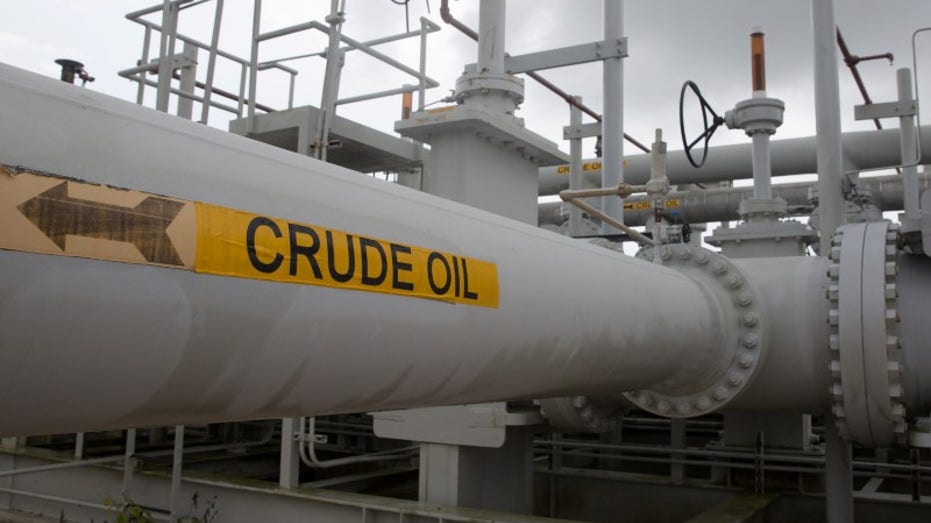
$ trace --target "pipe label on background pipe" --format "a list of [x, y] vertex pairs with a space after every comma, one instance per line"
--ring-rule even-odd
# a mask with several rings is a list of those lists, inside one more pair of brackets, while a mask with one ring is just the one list
[[20, 251], [107, 260], [191, 270], [200, 273], [375, 292], [493, 308], [499, 307], [497, 267], [494, 263], [426, 248], [208, 204], [84, 182], [0, 165], [0, 248]]

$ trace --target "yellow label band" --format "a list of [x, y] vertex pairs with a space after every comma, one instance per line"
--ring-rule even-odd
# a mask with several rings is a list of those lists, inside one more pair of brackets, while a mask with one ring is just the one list
[[213, 205], [91, 183], [0, 165], [0, 249], [159, 266], [202, 273], [388, 294], [494, 308], [499, 305], [498, 267], [493, 263], [459, 255]]
[[448, 253], [312, 225], [284, 220], [201, 203], [197, 203], [198, 238], [194, 271], [211, 274], [375, 292], [496, 308], [499, 304], [497, 266], [492, 263]]

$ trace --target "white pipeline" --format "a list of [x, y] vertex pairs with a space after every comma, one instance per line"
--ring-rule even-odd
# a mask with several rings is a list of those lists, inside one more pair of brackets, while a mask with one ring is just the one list
[[[0, 250], [0, 435], [56, 433], [111, 428], [281, 417], [610, 392], [654, 386], [683, 370], [710, 367], [727, 329], [705, 290], [689, 276], [473, 209], [7, 66], [0, 66], [0, 96], [7, 107], [0, 123], [0, 163], [219, 206], [353, 234], [460, 255], [494, 264], [499, 297], [495, 308], [399, 295], [213, 275], [145, 264]], [[272, 267], [276, 251], [257, 255], [263, 265]], [[622, 300], [633, 300], [637, 305], [619, 309]]]

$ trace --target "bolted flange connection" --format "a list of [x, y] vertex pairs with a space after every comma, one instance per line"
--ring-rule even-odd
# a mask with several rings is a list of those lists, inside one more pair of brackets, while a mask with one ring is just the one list
[[[764, 359], [767, 335], [763, 303], [757, 291], [737, 266], [724, 256], [709, 250], [684, 244], [659, 246], [658, 254], [664, 265], [680, 271], [694, 279], [713, 296], [721, 316], [721, 348], [701, 362], [701, 367], [685, 369], [650, 390], [641, 390], [625, 393], [626, 397], [640, 408], [659, 415], [676, 418], [700, 416], [717, 410], [734, 400], [753, 380]], [[654, 258], [656, 249], [647, 248], [636, 255], [651, 262]]]
[[552, 427], [565, 432], [577, 432], [600, 433], [608, 432], [617, 429], [624, 414], [625, 407], [623, 398], [597, 398], [579, 395], [579, 396], [552, 398], [534, 401], [540, 406], [543, 417], [547, 419]]
[[832, 409], [840, 434], [851, 441], [873, 448], [905, 443], [907, 434], [906, 413], [902, 380], [902, 351], [898, 335], [897, 282], [898, 225], [885, 222], [872, 222], [846, 225], [838, 229], [832, 240], [831, 263], [828, 273], [831, 282], [827, 291], [830, 308], [827, 320], [831, 330], [829, 341]]

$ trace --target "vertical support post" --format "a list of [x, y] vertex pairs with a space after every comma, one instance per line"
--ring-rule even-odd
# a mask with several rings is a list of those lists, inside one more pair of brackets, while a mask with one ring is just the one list
[[136, 428], [126, 430], [126, 444], [124, 462], [124, 472], [122, 494], [125, 501], [131, 498], [131, 486], [135, 463], [136, 433]]
[[814, 64], [819, 205], [820, 217], [820, 254], [827, 257], [830, 252], [830, 244], [834, 232], [842, 223], [844, 201], [843, 188], [843, 156], [841, 140], [839, 88], [837, 65], [837, 55], [835, 49], [836, 27], [834, 15], [834, 0], [812, 0], [812, 16], [814, 43]]
[[[570, 139], [570, 159], [569, 190], [575, 190], [582, 189], [582, 137]], [[582, 209], [574, 205], [569, 205], [569, 235], [573, 237], [581, 236], [582, 232]], [[570, 127], [575, 128], [581, 127], [582, 119], [582, 113], [580, 108], [575, 105], [570, 105]], [[582, 102], [582, 98], [574, 95], [573, 100], [579, 104]]]
[[[145, 28], [142, 54], [140, 64], [147, 64], [149, 61], [149, 51], [152, 31], [151, 26], [146, 25]], [[137, 87], [137, 97], [136, 102], [139, 106], [144, 104], [144, 96], [146, 84], [145, 83], [145, 72], [141, 72], [139, 75], [140, 80]]]
[[280, 487], [287, 488], [295, 488], [299, 486], [299, 475], [300, 461], [298, 445], [303, 444], [296, 439], [296, 426], [301, 422], [301, 418], [282, 418], [279, 484]]
[[[615, 187], [624, 180], [623, 171], [623, 72], [622, 58], [608, 58], [603, 61], [603, 96], [604, 100], [603, 129], [603, 150], [602, 187]], [[623, 23], [623, 0], [604, 0], [604, 37], [607, 42], [621, 38]], [[623, 224], [623, 204], [620, 198], [611, 196], [602, 198], [602, 211], [610, 217]], [[602, 223], [603, 234], [612, 234], [616, 232], [610, 224]]]
[[[917, 176], [917, 165], [911, 165], [902, 169], [903, 180], [903, 190], [905, 217], [910, 220], [917, 220], [921, 219], [919, 202], [920, 192]], [[914, 116], [903, 116], [899, 118], [901, 162], [905, 165], [914, 164], [918, 157]], [[912, 102], [914, 97], [911, 73], [910, 68], [899, 68], [897, 74], [898, 102]]]
[[852, 452], [850, 444], [841, 437], [837, 429], [834, 416], [830, 413], [824, 416], [825, 430], [825, 493], [828, 523], [853, 522], [853, 493]]
[[208, 124], [208, 116], [213, 89], [213, 85], [218, 47], [220, 29], [224, 4], [224, 0], [216, 0], [216, 4], [214, 22], [211, 40], [205, 84], [200, 122], [204, 124]]
[[254, 0], [253, 23], [252, 31], [251, 54], [249, 69], [249, 89], [247, 113], [249, 121], [249, 128], [250, 132], [255, 132], [255, 120], [257, 83], [259, 45], [260, 26], [262, 6], [262, 0]]
[[77, 432], [76, 435], [74, 454], [74, 459], [79, 460], [83, 459], [85, 442], [85, 436], [84, 432]]
[[156, 110], [164, 112], [168, 111], [173, 68], [173, 57], [175, 50], [177, 21], [179, 10], [179, 5], [171, 0], [164, 0], [162, 12], [162, 30], [160, 48], [157, 89]]
[[[179, 92], [186, 94], [194, 95], [196, 87], [196, 69], [197, 47], [185, 41], [183, 48], [183, 55], [185, 59], [191, 61], [191, 63], [180, 68]], [[179, 96], [177, 106], [177, 116], [190, 120], [193, 116], [193, 98], [189, 98], [184, 96]]]
[[316, 144], [315, 155], [318, 159], [326, 161], [330, 122], [334, 119], [335, 103], [338, 96], [338, 88], [343, 56], [339, 48], [343, 18], [339, 8], [339, 0], [331, 0], [331, 8], [330, 13], [326, 20], [329, 24], [329, 38], [326, 56], [326, 68], [316, 131]]
[[[670, 419], [670, 447], [674, 449], [684, 449], [686, 445], [686, 423], [684, 419]], [[685, 477], [685, 465], [678, 463], [673, 463], [670, 467], [670, 479], [673, 484], [683, 484]]]
[[182, 500], [181, 486], [183, 459], [184, 433], [185, 428], [182, 424], [175, 426], [173, 458], [172, 473], [170, 495], [170, 513], [169, 517], [171, 522], [175, 522], [179, 520], [181, 511], [181, 498]]

